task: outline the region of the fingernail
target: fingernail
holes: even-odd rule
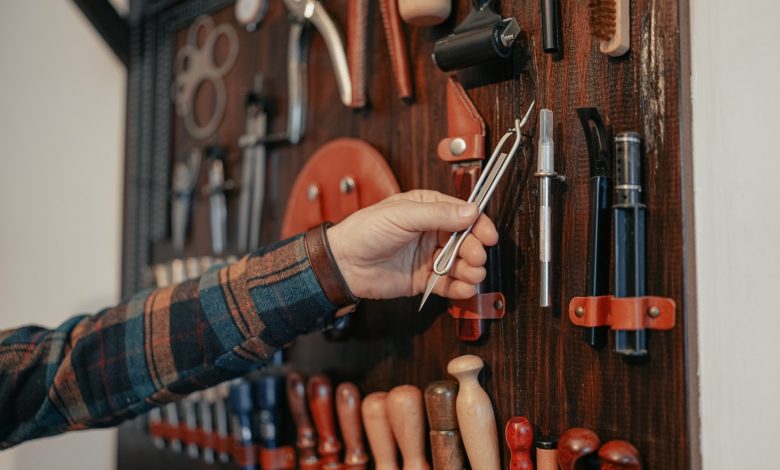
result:
[[[465,205],[461,205],[458,209],[458,215],[463,218],[472,217],[476,214],[477,208],[475,204],[470,203]]]

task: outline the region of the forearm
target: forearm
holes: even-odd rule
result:
[[[131,300],[93,315],[73,318],[54,330],[26,327],[0,334],[0,449],[29,439],[58,433],[71,429],[110,426],[158,405],[247,372],[262,365],[278,349],[292,341],[296,336],[320,329],[332,321],[336,308],[324,293],[308,258],[303,238],[297,237],[279,245],[252,253],[235,264],[211,270],[199,279],[136,295]]]

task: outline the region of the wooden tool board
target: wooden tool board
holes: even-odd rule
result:
[[[460,354],[478,354],[487,363],[481,381],[494,403],[502,444],[504,423],[513,415],[525,415],[541,433],[558,435],[573,426],[593,428],[603,441],[620,438],[635,444],[649,469],[679,469],[699,467],[695,326],[693,262],[688,73],[688,4],[671,0],[635,0],[631,2],[631,51],[625,58],[607,59],[589,33],[587,0],[561,0],[562,53],[556,57],[541,53],[539,0],[499,1],[502,14],[516,17],[523,29],[521,51],[510,61],[466,70],[457,74],[488,126],[489,149],[532,101],[555,112],[556,171],[566,176],[566,184],[553,194],[554,308],[539,309],[537,279],[538,227],[535,140],[517,157],[487,210],[500,230],[498,274],[492,284],[507,297],[507,314],[503,320],[489,322],[487,335],[477,343],[458,342],[445,302],[437,299],[417,314],[419,298],[363,303],[355,317],[354,332],[346,342],[330,342],[319,333],[298,340],[287,353],[288,360],[307,373],[325,371],[335,382],[353,380],[365,394],[407,383],[423,387],[432,380],[447,378],[446,363]],[[286,122],[286,56],[288,24],[282,1],[273,1],[258,31],[248,33],[235,22],[231,1],[131,1],[131,62],[129,75],[123,288],[125,296],[148,285],[147,267],[173,256],[167,247],[171,163],[194,145],[208,144],[191,140],[173,111],[170,90],[173,58],[195,16],[206,13],[237,28],[240,50],[236,63],[227,76],[227,111],[218,131],[218,143],[228,148],[227,175],[239,182],[241,150],[236,143],[244,128],[244,98],[259,71],[272,106],[271,131],[283,130]],[[270,243],[277,239],[288,193],[298,171],[317,148],[338,137],[358,137],[376,147],[386,157],[403,190],[422,188],[451,192],[450,166],[436,158],[436,144],[446,136],[445,75],[430,60],[434,41],[448,34],[467,14],[471,2],[460,0],[446,24],[431,28],[406,27],[414,81],[414,102],[398,100],[377,5],[371,2],[369,58],[368,109],[352,111],[341,104],[330,60],[321,37],[314,35],[309,56],[309,108],[306,136],[300,144],[271,146],[268,159],[269,183],[261,242]],[[608,347],[596,352],[582,341],[581,330],[570,323],[566,311],[571,297],[585,294],[589,167],[586,141],[574,109],[596,106],[614,131],[636,130],[645,138],[645,201],[647,205],[647,294],[671,297],[678,303],[676,329],[648,334],[649,358],[640,362],[628,361]],[[119,470],[233,468],[228,464],[210,466],[167,451],[157,451],[135,425],[120,428]],[[187,256],[210,255],[208,199],[201,193],[196,198]],[[342,31],[346,31],[346,0],[323,0]],[[230,242],[235,244],[237,194],[228,194]],[[503,446],[503,465],[508,465],[508,451]],[[199,187],[206,185],[204,170]]]

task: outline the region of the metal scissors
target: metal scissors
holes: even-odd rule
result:
[[[516,155],[522,142],[521,129],[526,125],[536,101],[532,102],[523,118],[515,120],[515,127],[507,131],[498,143],[486,165],[469,198],[468,202],[477,204],[480,213],[482,213],[514,156]],[[440,253],[434,261],[433,270],[428,282],[418,310],[421,310],[439,279],[449,273],[454,264],[461,246],[473,228],[473,223],[465,230],[453,233]],[[515,140],[508,153],[500,152],[514,134]]]

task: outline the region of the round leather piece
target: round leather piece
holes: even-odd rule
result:
[[[337,223],[359,209],[376,203],[400,191],[398,183],[392,171],[381,154],[371,145],[359,139],[349,138],[341,138],[329,142],[314,153],[298,175],[291,191],[281,230],[281,238],[285,239],[326,221]]]

